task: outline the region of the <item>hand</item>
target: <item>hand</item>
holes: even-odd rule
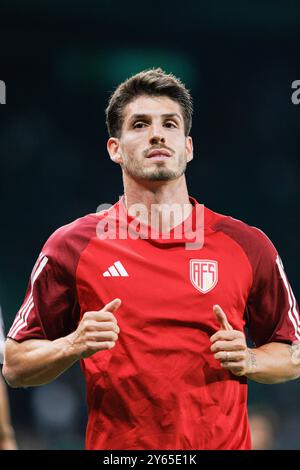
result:
[[[102,350],[112,349],[115,345],[120,331],[116,318],[113,314],[121,305],[121,299],[116,298],[104,306],[104,308],[98,311],[90,311],[85,313],[76,331],[69,335],[69,339],[73,348],[78,356],[84,358],[89,357],[95,353]]]
[[[220,325],[220,330],[209,339],[212,343],[211,350],[214,354],[215,359],[219,360],[221,367],[230,371],[235,375],[242,376],[249,372],[249,365],[251,361],[249,348],[248,350],[245,337],[243,332],[236,330],[234,330],[228,321],[225,313],[219,305],[214,305],[213,310]]]

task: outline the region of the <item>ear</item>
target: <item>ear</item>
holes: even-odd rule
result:
[[[193,158],[193,143],[191,135],[186,138],[186,148],[187,158],[187,162],[190,162]]]
[[[120,143],[118,138],[116,138],[112,137],[108,139],[107,144],[107,149],[111,159],[114,162],[120,164],[122,163],[122,157],[120,151]]]

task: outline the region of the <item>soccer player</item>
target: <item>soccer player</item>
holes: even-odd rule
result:
[[[190,93],[178,78],[159,69],[152,69],[133,76],[120,85],[111,96],[106,112],[109,137],[107,147],[112,161],[121,166],[124,185],[124,195],[112,208],[85,216],[57,230],[46,243],[33,269],[25,298],[8,335],[4,373],[8,383],[15,387],[35,386],[52,381],[79,359],[87,383],[88,417],[86,449],[250,449],[251,441],[247,413],[247,378],[264,383],[280,383],[299,377],[299,315],[295,299],[278,253],[268,238],[259,230],[233,218],[213,212],[188,194],[185,176],[186,165],[193,157],[193,145],[191,136],[192,104]],[[255,347],[248,349],[244,332],[246,326]]]
[[[0,450],[17,450],[17,445],[15,439],[14,431],[11,423],[9,409],[9,405],[6,387],[0,372]],[[0,309],[0,364],[4,363],[3,362],[3,358],[4,340],[5,342],[3,323],[2,319],[1,308]]]

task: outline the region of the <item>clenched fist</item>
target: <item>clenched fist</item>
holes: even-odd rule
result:
[[[76,354],[81,358],[86,358],[101,350],[111,349],[115,346],[120,330],[115,317],[113,313],[121,306],[121,299],[116,298],[104,306],[104,308],[98,311],[90,311],[85,313],[76,330],[69,336],[71,345],[74,349]]]

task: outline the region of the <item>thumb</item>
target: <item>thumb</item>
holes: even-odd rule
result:
[[[225,313],[219,305],[214,305],[213,308],[214,314],[215,312],[216,317],[220,324],[222,330],[233,330],[232,326],[230,324],[227,319],[227,317]]]
[[[113,313],[119,308],[121,304],[121,300],[118,298],[116,298],[114,299],[105,305],[103,309],[100,309],[103,311]]]

